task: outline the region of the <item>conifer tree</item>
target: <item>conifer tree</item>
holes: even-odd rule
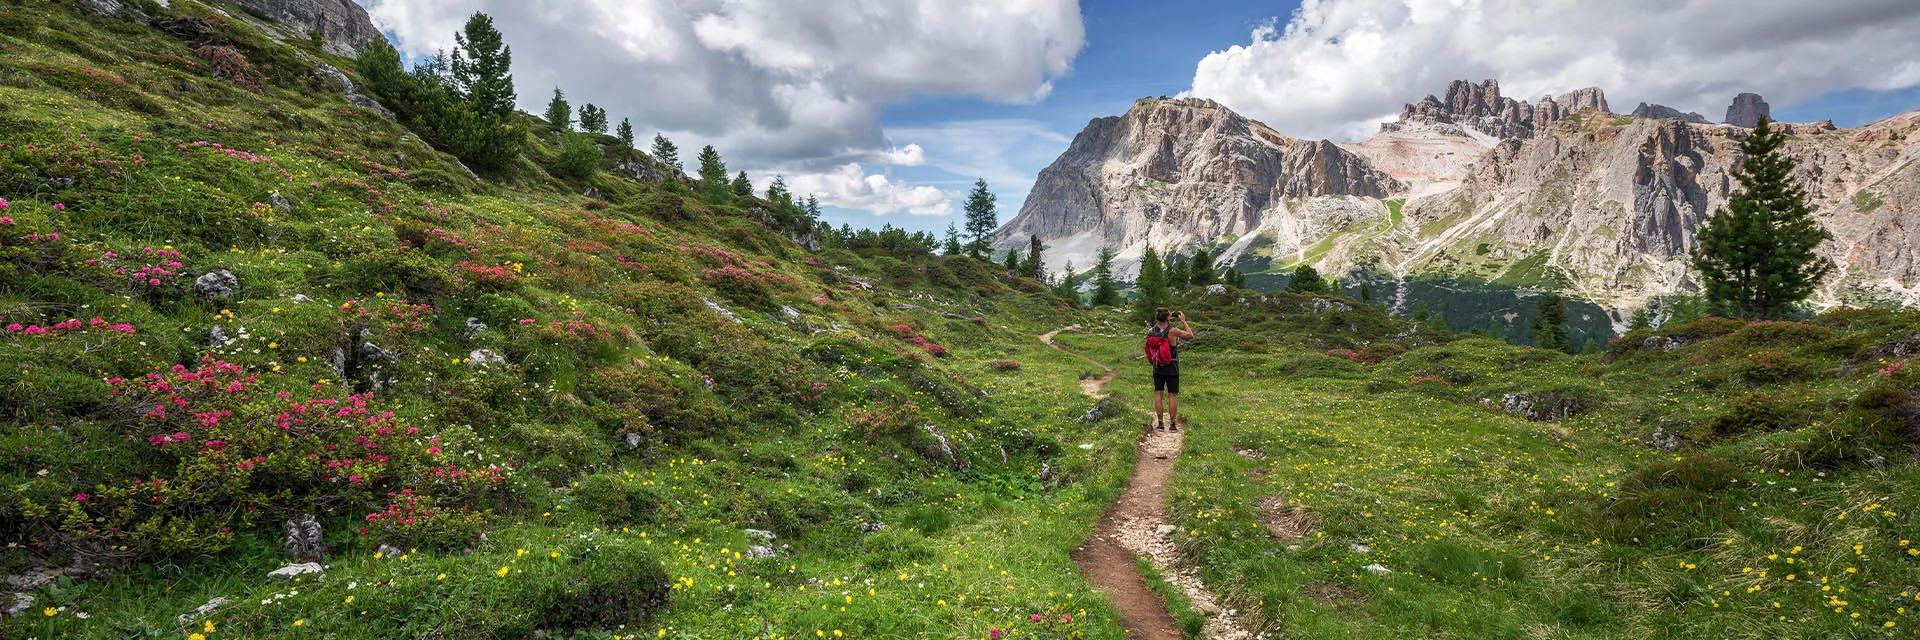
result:
[[[976,258],[980,258],[988,252],[991,236],[998,225],[997,216],[996,197],[988,188],[987,182],[983,178],[977,180],[964,205],[965,216],[964,220],[968,254]]]
[[[1426,324],[1430,329],[1445,333],[1450,333],[1451,331],[1444,318],[1442,313],[1438,312],[1434,312],[1428,320]]]
[[[1110,247],[1102,247],[1095,266],[1093,270],[1094,288],[1091,301],[1094,306],[1113,306],[1119,303],[1119,293],[1113,276],[1112,263],[1115,257],[1115,251]]]
[[[1078,306],[1079,298],[1075,281],[1077,277],[1072,262],[1068,261],[1065,265],[1062,273],[1054,286],[1054,292],[1056,296],[1072,300]]]
[[[441,127],[448,132],[448,145],[461,159],[483,170],[499,170],[519,156],[524,146],[524,132],[514,121],[516,94],[511,73],[511,51],[487,14],[475,12],[456,36],[457,47],[445,66],[452,81],[453,93],[464,102],[465,108],[445,113],[456,122]]]
[[[727,169],[719,154],[711,145],[706,145],[698,156],[698,185],[701,193],[709,202],[723,203],[729,200],[732,193],[732,186]]]
[[[1411,321],[1423,323],[1427,322],[1431,319],[1432,312],[1424,300],[1416,302],[1411,314]]]
[[[810,194],[805,202],[803,210],[809,220],[817,221],[820,219],[821,213],[819,202],[816,196]]]
[[[1213,259],[1209,247],[1201,246],[1189,262],[1190,281],[1193,286],[1204,286],[1214,284],[1219,279],[1213,264]]]
[[[584,182],[590,180],[599,172],[602,153],[599,147],[590,136],[583,133],[567,133],[563,135],[562,150],[557,160],[558,172],[561,176]]]
[[[1372,291],[1369,283],[1364,279],[1360,281],[1359,292],[1361,302],[1370,304],[1372,301]]]
[[[580,107],[579,124],[583,132],[602,134],[606,132],[607,126],[607,115],[605,111],[595,105],[589,103]]]
[[[657,133],[652,143],[651,150],[651,155],[661,163],[677,172],[683,172],[684,168],[677,154],[677,146],[662,134]]]
[[[1820,281],[1832,271],[1833,265],[1815,251],[1830,236],[1813,220],[1804,190],[1793,181],[1794,162],[1781,151],[1786,137],[1764,118],[1740,147],[1745,158],[1735,175],[1742,188],[1700,230],[1693,264],[1701,274],[1706,296],[1712,304],[1740,318],[1780,318],[1808,298]]]
[[[753,188],[749,178],[745,171],[740,171],[731,183],[732,193],[734,197],[743,199],[752,197],[753,193]]]
[[[622,145],[623,150],[633,150],[635,143],[634,130],[628,118],[623,118],[621,122],[616,129],[616,134]]]
[[[1030,235],[1030,241],[1028,254],[1023,264],[1028,275],[1039,281],[1045,281],[1045,273],[1043,255],[1043,244],[1037,235]]]
[[[1151,320],[1153,312],[1156,308],[1166,306],[1170,298],[1169,289],[1169,271],[1150,245],[1144,252],[1136,283],[1138,295],[1133,304],[1133,316],[1136,321],[1145,322]]]
[[[1301,263],[1291,272],[1286,290],[1295,293],[1325,294],[1327,290],[1327,284],[1316,269],[1311,264]]]
[[[1628,328],[1631,331],[1649,330],[1652,329],[1652,314],[1650,307],[1644,306],[1635,311],[1631,316]]]
[[[1541,296],[1532,326],[1535,347],[1542,349],[1553,349],[1572,352],[1575,347],[1570,343],[1568,333],[1564,325],[1567,317],[1564,299],[1557,294],[1549,293]]]
[[[964,250],[961,240],[961,236],[957,226],[955,223],[950,222],[945,234],[943,254],[949,256],[953,256],[960,255]]]
[[[1601,348],[1594,338],[1588,337],[1580,351],[1581,354],[1589,355],[1598,354],[1602,352]]]
[[[1190,278],[1189,262],[1186,257],[1171,256],[1163,261],[1163,279],[1169,290],[1178,290],[1186,287]]]
[[[571,130],[573,119],[573,111],[562,90],[556,87],[552,98],[546,111],[545,118],[548,122],[550,128],[557,131],[567,131]]]
[[[1506,329],[1497,316],[1496,318],[1490,318],[1484,334],[1489,338],[1506,341]]]

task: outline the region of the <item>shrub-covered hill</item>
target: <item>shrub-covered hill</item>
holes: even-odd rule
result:
[[[189,1],[137,2],[153,23],[81,12],[77,2],[0,1],[0,476],[0,570],[9,576],[0,637],[74,638],[674,636],[977,635],[1045,613],[1065,632],[1117,638],[1119,627],[1067,559],[1123,481],[1132,418],[1080,421],[1092,404],[1073,383],[1086,364],[1033,338],[1060,325],[1108,326],[1049,295],[1040,284],[972,259],[938,257],[899,233],[830,238],[818,252],[786,202],[695,194],[650,160],[597,137],[606,154],[597,172],[557,179],[561,139],[524,114],[529,149],[514,165],[476,177],[393,121],[347,101],[330,74],[355,68],[306,41],[273,41],[238,9]],[[312,514],[324,535],[325,574],[277,581],[288,523]],[[259,88],[223,76],[237,61],[204,59],[169,24],[230,41]]]

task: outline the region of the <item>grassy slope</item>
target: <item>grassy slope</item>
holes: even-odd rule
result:
[[[1813,325],[1758,325],[1663,354],[1617,346],[1612,358],[1575,358],[1478,339],[1424,347],[1371,366],[1319,353],[1352,345],[1353,331],[1336,331],[1294,308],[1247,312],[1217,297],[1187,301],[1201,327],[1265,325],[1258,333],[1229,329],[1185,350],[1183,411],[1194,422],[1171,489],[1179,539],[1213,588],[1295,638],[1394,638],[1910,637],[1920,601],[1920,561],[1912,515],[1920,506],[1920,475],[1901,448],[1884,468],[1860,462],[1821,462],[1807,452],[1862,390],[1911,385],[1875,374],[1887,346],[1910,339],[1917,325],[1911,314],[1832,315]],[[1588,400],[1592,407],[1562,423],[1530,422],[1498,408],[1508,393],[1551,391]],[[1306,538],[1281,540],[1268,531],[1258,505],[1275,495],[1304,510],[1314,529]],[[1714,418],[1739,414],[1733,398],[1773,397],[1781,423],[1715,435]],[[1694,437],[1680,452],[1660,453],[1642,442],[1657,426]],[[1144,389],[1144,373],[1123,367],[1113,390]],[[1112,358],[1131,350],[1132,340],[1116,337],[1102,348]],[[1375,563],[1395,572],[1378,576],[1364,568]]]
[[[0,317],[30,325],[98,315],[137,331],[0,336],[0,463],[0,530],[10,542],[0,561],[9,574],[41,561],[64,566],[79,548],[62,510],[112,518],[100,496],[149,477],[192,484],[215,454],[147,444],[157,426],[140,421],[103,382],[215,356],[259,377],[255,391],[339,397],[369,385],[340,379],[327,360],[364,323],[353,311],[404,300],[432,306],[418,326],[378,327],[381,346],[399,354],[373,401],[447,445],[445,460],[502,467],[505,481],[470,497],[489,542],[425,534],[397,558],[374,555],[381,536],[353,532],[387,501],[376,493],[350,494],[320,511],[334,555],[325,582],[273,583],[281,518],[310,508],[308,492],[268,499],[256,514],[195,524],[169,514],[152,521],[188,535],[127,534],[77,560],[120,568],[42,590],[29,615],[0,621],[5,637],[385,637],[444,634],[516,637],[538,630],[647,637],[979,636],[1035,613],[1072,613],[1088,637],[1119,637],[1111,615],[1087,590],[1067,556],[1119,489],[1131,452],[1127,429],[1073,422],[1090,404],[1072,383],[1082,363],[1040,345],[1032,335],[1086,319],[1025,284],[960,261],[837,251],[810,257],[733,206],[706,206],[675,186],[599,178],[600,201],[585,201],[538,166],[555,152],[544,140],[505,183],[473,184],[455,164],[391,124],[323,91],[289,47],[326,59],[306,43],[272,44],[238,20],[225,29],[270,80],[263,96],[212,78],[185,45],[140,24],[80,16],[64,3],[12,2],[0,27],[0,192],[14,221],[0,279]],[[662,394],[623,405],[594,383],[598,374],[640,369]],[[150,287],[111,271],[147,265],[142,248],[178,252],[181,264]],[[241,282],[234,298],[204,301],[190,294],[192,279],[223,268]],[[957,473],[930,451],[921,424],[936,424],[970,466]],[[656,559],[671,585],[671,604],[649,619],[641,616]],[[780,531],[781,557],[749,560],[745,527]],[[856,427],[860,410],[911,405],[922,417]],[[771,290],[737,287],[708,273],[737,261]],[[174,620],[215,596],[232,599],[207,622]],[[542,331],[549,322],[590,322],[595,332],[582,339]],[[505,368],[472,367],[463,359],[476,347],[504,354]],[[896,324],[952,350],[936,359],[905,340]],[[203,339],[218,324],[235,341],[209,352]],[[709,312],[701,296],[733,309],[744,325]],[[627,452],[624,431],[641,423],[642,448]],[[492,329],[468,337],[465,318],[482,317]],[[1002,358],[1026,365],[1004,374],[986,366]],[[328,493],[340,476],[306,485]],[[212,14],[179,0],[174,11]]]

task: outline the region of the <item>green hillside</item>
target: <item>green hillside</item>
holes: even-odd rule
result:
[[[1151,388],[1128,309],[1085,309],[998,265],[936,253],[933,237],[896,230],[835,232],[790,193],[740,193],[726,180],[696,180],[614,135],[563,132],[524,112],[490,123],[428,73],[388,74],[398,59],[339,59],[308,40],[274,41],[252,16],[226,4],[133,2],[152,22],[84,14],[76,1],[0,0],[0,561],[3,638],[1124,638],[1139,604],[1096,592],[1073,557],[1128,485]],[[1913,463],[1920,443],[1920,314],[1839,310],[1802,322],[1749,323],[1710,318],[1631,332],[1578,357],[1454,333],[1511,312],[1527,325],[1509,290],[1457,291],[1429,282],[1446,326],[1395,318],[1354,298],[1185,287],[1172,298],[1203,333],[1183,349],[1185,442],[1175,441],[1163,532],[1177,567],[1141,557],[1136,568],[1188,639],[1226,619],[1266,638],[1426,638],[1911,637],[1920,600],[1920,478]],[[351,78],[398,117],[350,102],[331,73]],[[1573,335],[1604,337],[1611,327],[1575,308]],[[325,575],[269,576],[306,559],[322,563]],[[1182,588],[1204,589],[1223,610],[1201,609]],[[302,539],[312,515],[326,556]]]

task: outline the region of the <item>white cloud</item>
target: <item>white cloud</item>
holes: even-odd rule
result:
[[[801,198],[811,195],[818,197],[823,204],[886,215],[903,211],[911,215],[938,216],[950,215],[953,210],[952,199],[954,195],[933,187],[909,185],[894,181],[884,174],[867,174],[858,163],[847,163],[830,171],[786,176],[785,180],[792,193]]]
[[[1777,107],[1845,88],[1898,89],[1920,84],[1920,15],[1912,0],[1830,0],[1814,6],[1793,0],[1307,0],[1286,23],[1254,30],[1251,42],[1209,54],[1198,64],[1190,93],[1215,99],[1292,135],[1357,139],[1374,133],[1378,123],[1396,117],[1402,104],[1442,90],[1450,80],[1498,78],[1506,95],[1524,100],[1592,85],[1604,88],[1615,111],[1626,111],[1642,100],[1719,117],[1735,93],[1755,90]]]
[[[919,166],[925,163],[925,155],[924,150],[919,144],[909,144],[904,147],[890,150],[881,154],[881,160],[887,164],[901,166]]]
[[[1072,139],[1053,130],[1044,123],[1026,119],[988,119],[947,122],[935,126],[893,129],[890,134],[900,138],[920,141],[935,151],[927,153],[927,165],[954,175],[965,177],[964,182],[954,184],[955,189],[971,189],[973,178],[984,178],[998,196],[1002,220],[1010,219],[1018,210],[1032,186],[1039,168],[1048,165],[1067,148]]]
[[[845,163],[878,161],[909,165],[924,158],[915,146],[894,150],[879,122],[879,106],[918,95],[960,95],[1007,102],[1030,101],[1050,90],[1052,80],[1066,74],[1085,41],[1078,0],[541,0],[365,0],[377,25],[395,35],[403,51],[417,56],[453,46],[453,34],[475,10],[490,13],[512,49],[521,108],[539,113],[556,85],[576,104],[591,102],[608,109],[612,118],[630,117],[642,134],[664,131],[685,149],[712,143],[735,168],[803,168],[837,174]]]

